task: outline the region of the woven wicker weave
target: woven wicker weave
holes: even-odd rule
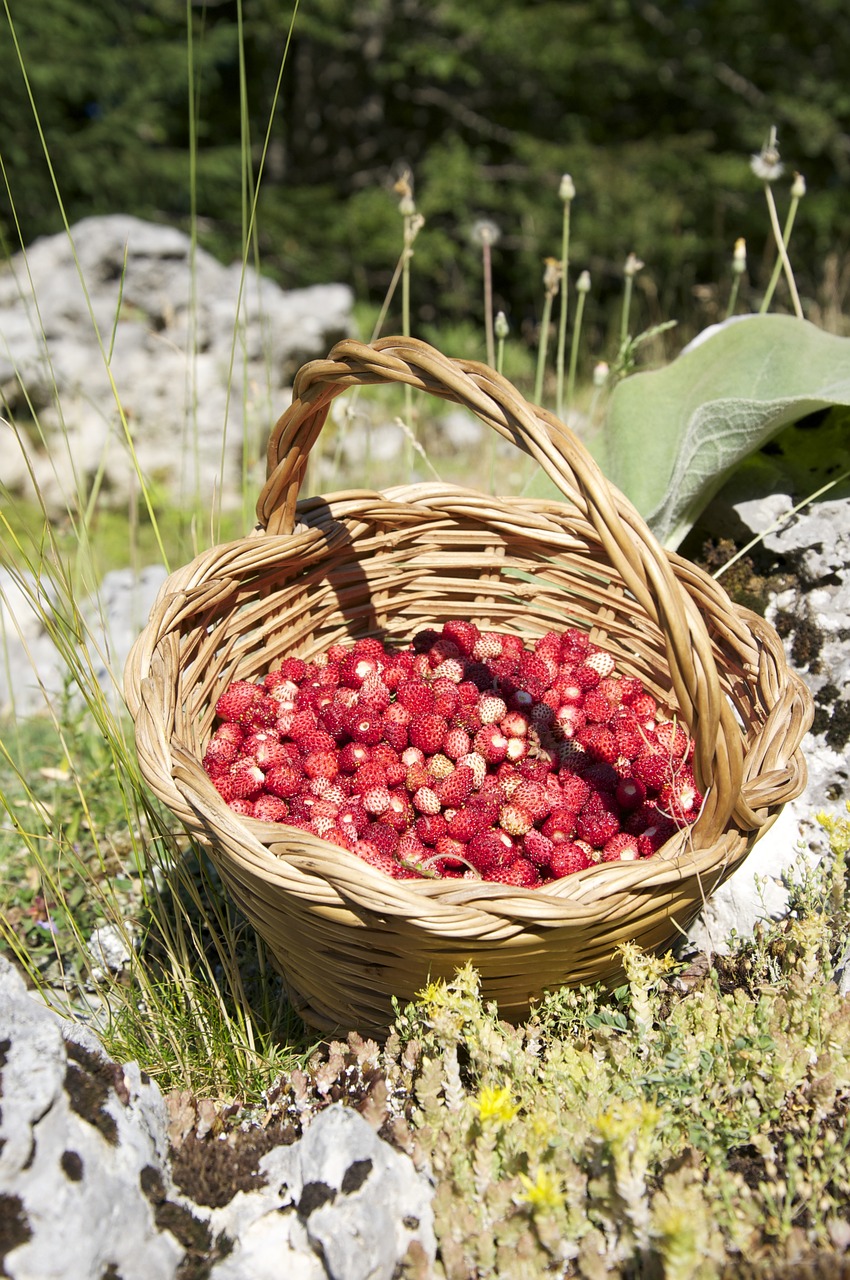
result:
[[[426,984],[470,960],[480,972],[485,996],[498,1000],[503,1016],[516,1018],[549,986],[617,979],[619,943],[631,939],[647,950],[667,946],[692,922],[708,896],[740,863],[806,779],[799,745],[812,715],[806,686],[788,669],[780,640],[761,618],[733,604],[714,581],[683,559],[662,549],[627,500],[608,484],[579,440],[550,414],[528,405],[511,384],[483,365],[451,360],[416,340],[388,338],[369,346],[347,340],[299,372],[292,403],[270,436],[267,481],[257,506],[259,524],[250,537],[211,549],[168,578],[127,663],[125,684],[142,770],[152,790],[208,849],[229,891],[273,953],[302,1017],[319,1027],[381,1031],[392,1018],[392,997],[409,1000]],[[295,828],[237,817],[222,801],[199,763],[214,726],[214,702],[229,680],[260,678],[287,656],[314,657],[335,642],[372,634],[405,644],[416,630],[457,616],[532,639],[552,628],[580,627],[615,656],[620,673],[639,677],[666,712],[688,723],[696,739],[695,773],[707,796],[701,817],[648,861],[602,864],[532,891],[463,880],[394,881],[349,853]],[[562,490],[564,503],[501,498],[445,484],[419,484],[378,492],[358,490],[297,501],[306,463],[334,397],[351,386],[374,383],[406,384],[467,407],[492,429],[532,456]]]

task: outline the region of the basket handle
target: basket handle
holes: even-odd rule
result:
[[[319,435],[333,399],[349,387],[379,384],[404,384],[466,407],[497,433],[531,456],[595,530],[608,560],[640,606],[665,635],[668,664],[678,704],[697,741],[696,770],[702,787],[712,784],[707,807],[715,821],[725,812],[725,822],[739,803],[743,764],[743,747],[739,729],[721,689],[707,628],[695,603],[675,579],[669,557],[630,502],[609,483],[576,435],[549,412],[529,404],[509,381],[484,364],[447,358],[425,342],[411,338],[387,337],[370,344],[347,339],[337,344],[326,358],[303,365],[294,381],[292,403],[273,428],[268,447],[267,479],[256,507],[259,524],[270,534],[291,534],[295,529],[297,500],[309,453]]]

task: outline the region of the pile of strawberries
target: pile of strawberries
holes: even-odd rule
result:
[[[694,743],[680,725],[658,719],[657,703],[638,679],[616,675],[613,658],[576,629],[545,633],[530,650],[517,635],[481,630],[466,620],[418,632],[407,650],[393,651],[374,637],[332,646],[318,662],[289,658],[260,682],[234,681],[215,703],[219,722],[204,754],[203,765],[223,799],[237,814],[300,828],[344,848],[395,878],[477,878],[530,889],[597,863],[650,857],[681,827],[695,821],[703,802],[690,766]]]

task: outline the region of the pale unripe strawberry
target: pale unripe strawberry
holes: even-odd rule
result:
[[[442,807],[439,797],[434,789],[426,786],[421,786],[413,794],[412,798],[414,806],[419,812],[429,814],[438,814]]]
[[[499,814],[499,823],[503,830],[514,836],[521,836],[530,831],[533,825],[533,820],[526,809],[514,803],[503,805]]]
[[[615,662],[612,656],[606,652],[596,649],[588,654],[585,658],[585,665],[596,671],[600,678],[609,677],[614,670],[615,666]]]
[[[497,724],[507,715],[507,706],[503,698],[490,694],[485,694],[480,699],[478,705],[478,712],[482,725]]]

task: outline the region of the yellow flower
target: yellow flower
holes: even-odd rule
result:
[[[482,1123],[491,1122],[504,1125],[512,1121],[520,1109],[518,1105],[513,1103],[510,1091],[507,1087],[482,1086],[479,1091],[477,1099],[472,1099],[472,1106],[477,1110]]]
[[[535,1210],[542,1209],[557,1209],[562,1205],[563,1199],[559,1186],[550,1173],[545,1168],[539,1167],[534,1181],[522,1173],[518,1174],[525,1190],[517,1196],[518,1200],[529,1204]]]

